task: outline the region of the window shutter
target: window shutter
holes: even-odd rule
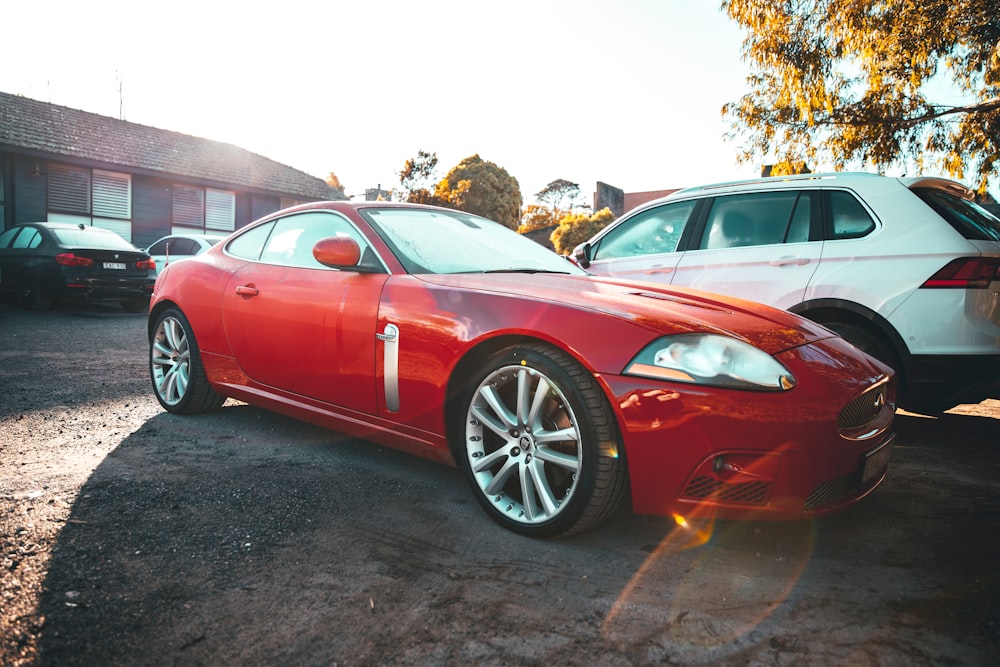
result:
[[[235,192],[206,189],[206,203],[205,226],[208,229],[226,231],[233,231],[235,227]]]
[[[90,214],[90,196],[91,192],[89,171],[51,163],[48,168],[48,208],[59,211],[84,214]]]
[[[93,174],[93,215],[102,217],[127,219],[131,218],[130,204],[131,200],[131,179],[129,175],[95,170]]]
[[[200,228],[204,226],[204,192],[201,188],[179,185],[174,185],[172,189],[172,224]]]

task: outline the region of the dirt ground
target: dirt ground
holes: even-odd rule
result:
[[[459,472],[230,401],[223,410],[206,416],[179,418],[161,411],[148,386],[144,317],[108,307],[61,308],[32,314],[0,302],[0,665],[699,665],[1000,665],[1000,400],[960,408],[936,418],[899,413],[897,449],[886,484],[857,508],[825,520],[794,523],[732,523],[689,529],[624,511],[594,531],[564,540],[535,541],[506,532],[486,519]]]

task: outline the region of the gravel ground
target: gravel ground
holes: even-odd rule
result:
[[[151,395],[146,364],[145,317],[97,306],[28,313],[0,302],[0,665],[205,665],[228,664],[347,665],[998,665],[1000,609],[1000,400],[960,408],[936,418],[901,413],[897,419],[899,443],[887,482],[860,506],[833,518],[797,523],[730,523],[681,530],[668,520],[622,513],[594,531],[561,541],[534,541],[505,532],[485,518],[457,471],[232,402],[215,414],[185,418],[166,414]]]

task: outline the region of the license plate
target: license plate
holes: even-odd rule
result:
[[[891,457],[895,439],[895,434],[890,439],[874,450],[867,452],[864,456],[862,470],[862,484],[866,483],[879,474],[880,474],[888,463]]]
[[[111,270],[125,270],[127,267],[127,263],[117,262],[103,262],[103,268]]]

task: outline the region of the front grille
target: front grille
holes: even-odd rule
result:
[[[823,483],[814,488],[807,498],[805,504],[805,509],[814,510],[834,503],[854,493],[858,489],[856,473],[852,473]]]
[[[871,388],[848,403],[841,412],[838,418],[838,427],[842,430],[862,430],[875,424],[888,402],[886,385],[882,383]]]
[[[682,495],[687,498],[702,500],[708,499],[719,502],[760,505],[765,504],[768,494],[770,484],[765,481],[760,481],[729,483],[703,475],[693,478]]]

